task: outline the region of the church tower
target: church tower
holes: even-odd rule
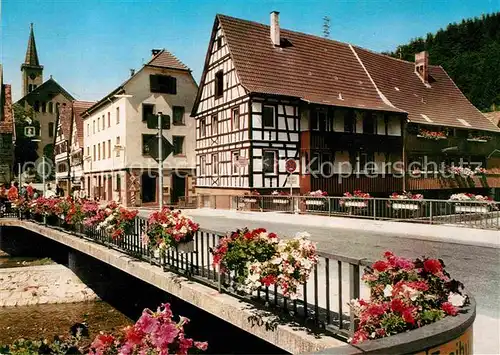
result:
[[[30,34],[26,53],[25,62],[21,65],[22,79],[22,95],[23,97],[35,89],[43,83],[43,66],[40,65],[37,52],[36,47],[33,28],[33,23],[31,23],[30,28]]]

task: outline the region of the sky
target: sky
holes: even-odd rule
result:
[[[0,56],[4,69],[4,83],[12,84],[14,101],[21,98],[21,77],[20,66],[24,60],[29,34],[30,22],[34,23],[35,38],[40,62],[44,67],[44,81],[51,76],[78,100],[98,100],[120,85],[130,74],[130,68],[139,69],[150,57],[152,48],[166,48],[192,69],[194,78],[199,82],[215,15],[219,13],[269,24],[269,13],[274,10],[280,11],[280,26],[284,28],[321,36],[323,29],[323,17],[328,16],[331,20],[330,38],[378,51],[394,50],[397,45],[406,43],[411,39],[434,32],[450,23],[492,12],[500,11],[500,0],[342,0],[290,0],[286,1],[274,0],[197,0],[133,0],[0,0]]]

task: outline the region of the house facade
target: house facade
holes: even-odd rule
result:
[[[455,164],[462,158],[464,166],[477,162],[486,167],[488,150],[496,145],[500,130],[482,115],[463,95],[441,67],[430,66],[426,52],[417,54],[415,63],[403,61],[340,42],[301,33],[280,29],[278,12],[271,12],[271,26],[221,15],[216,15],[199,89],[192,114],[196,118],[197,132],[196,140],[197,192],[203,195],[245,194],[255,190],[265,195],[279,189],[303,194],[320,189],[334,195],[360,190],[384,197],[393,192],[429,190],[435,191],[473,188],[469,186],[458,186],[454,180],[432,175],[414,177],[408,173],[412,162],[420,163],[425,155],[440,163]],[[496,161],[489,169],[485,185],[475,184],[474,188],[485,191],[500,183],[495,175],[498,166]],[[446,139],[432,140],[419,132],[434,131],[448,131]],[[286,168],[287,160],[294,160],[298,168],[294,173],[300,178],[287,181],[289,174]],[[486,142],[478,142],[477,137],[489,136]]]
[[[10,184],[13,177],[13,148],[14,128],[13,119],[11,86],[3,83],[3,73],[2,66],[0,63],[0,183]]]
[[[40,124],[40,130],[37,135],[39,140],[37,153],[40,158],[44,153],[48,158],[53,159],[53,150],[55,146],[55,142],[57,114],[58,109],[63,105],[70,105],[75,100],[72,95],[56,82],[51,76],[47,81],[43,81],[43,67],[40,63],[37,52],[33,28],[33,24],[31,24],[30,32],[25,59],[21,66],[22,78],[22,97],[16,103],[26,108],[31,108],[34,110],[35,118]]]
[[[64,104],[58,109],[56,134],[54,153],[56,182],[64,191],[66,196],[71,194],[72,190],[76,189],[80,190],[82,186],[83,174],[83,134],[82,130],[83,126],[81,115],[84,111],[94,104],[93,102],[81,101],[73,101],[68,105]]]
[[[153,50],[151,59],[137,73],[133,72],[123,84],[88,109],[83,114],[84,170],[84,178],[86,193],[92,198],[103,200],[115,200],[129,206],[152,205],[158,204],[161,195],[165,204],[176,202],[179,198],[190,194],[195,167],[194,145],[195,141],[195,120],[189,116],[197,90],[197,86],[188,67],[166,50]],[[173,152],[163,161],[163,187],[158,186],[158,164],[149,154],[149,142],[157,136],[157,130],[148,128],[147,119],[155,120],[158,113],[170,116],[170,127],[163,130],[163,135],[173,146]]]

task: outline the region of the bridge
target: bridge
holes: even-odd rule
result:
[[[12,216],[0,219],[0,249],[7,241],[6,228],[32,232],[68,247],[71,251],[68,256],[70,268],[75,267],[84,262],[79,253],[85,254],[150,284],[199,308],[290,353],[310,353],[329,349],[339,353],[359,353],[358,349],[349,345],[345,341],[355,329],[348,306],[349,299],[367,295],[368,290],[360,286],[360,269],[367,261],[319,252],[320,261],[302,290],[302,296],[296,300],[285,298],[278,289],[262,288],[250,295],[238,292],[230,287],[230,276],[220,272],[213,267],[210,249],[217,244],[222,235],[214,231],[200,230],[195,236],[195,252],[183,253],[171,249],[162,257],[156,256],[141,241],[142,230],[147,222],[145,218],[136,218],[133,232],[118,240],[112,240],[109,236],[93,227],[78,231],[72,231],[30,220],[21,220]]]

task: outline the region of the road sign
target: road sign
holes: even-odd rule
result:
[[[158,129],[158,116],[155,114],[151,114],[146,117],[147,123],[147,128],[150,129]],[[170,129],[170,116],[168,115],[160,115],[162,116],[161,121],[162,119],[162,129]]]
[[[296,161],[293,159],[288,159],[285,164],[286,171],[291,174],[292,173],[296,170],[297,166]]]
[[[34,126],[27,126],[25,127],[24,128],[24,134],[25,136],[30,138],[35,136],[36,134],[36,130]]]
[[[159,162],[158,157],[158,146],[159,142],[157,136],[152,138],[148,141],[147,145],[149,149],[149,155],[158,162]],[[173,146],[162,134],[162,160],[165,160],[173,151]]]
[[[298,185],[298,175],[289,175],[286,182],[286,185],[290,187],[294,187]]]

